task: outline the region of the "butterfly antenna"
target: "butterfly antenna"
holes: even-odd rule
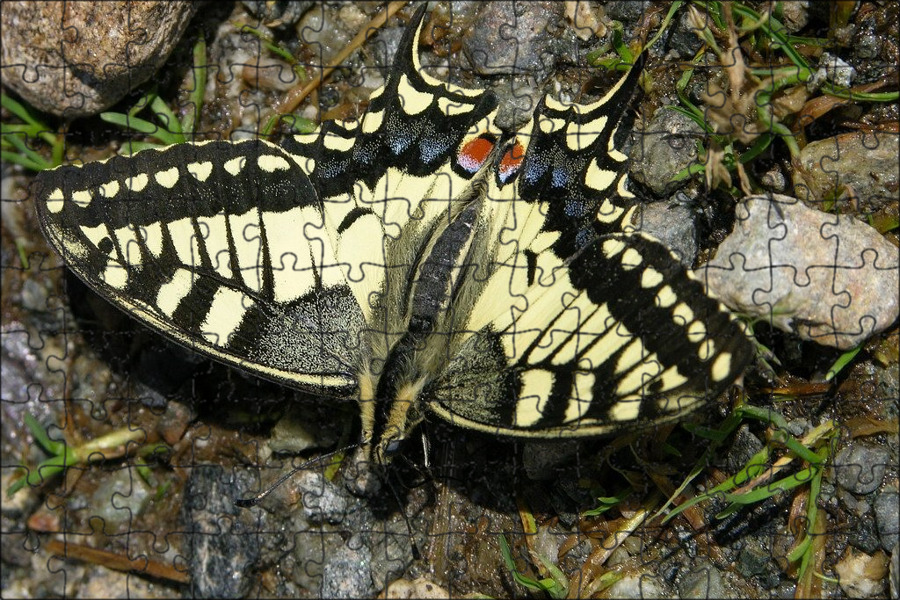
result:
[[[430,443],[427,434],[423,430],[422,437],[424,466],[410,459],[405,455],[398,457],[414,470],[418,477],[417,481],[412,487],[417,487],[423,483],[428,482],[434,485],[434,477],[430,465]],[[407,527],[412,553],[416,561],[421,557],[421,553],[416,542],[414,531],[410,518],[406,511],[405,504],[402,500],[401,494],[393,482],[392,477],[386,477],[385,480],[398,505],[399,511],[402,516]]]
[[[406,511],[406,506],[400,493],[397,487],[392,480],[393,478],[389,476],[384,478],[397,504],[399,512],[403,519],[406,526],[411,550],[414,560],[419,560],[421,557],[421,552],[418,547],[415,536],[415,532],[409,516]]]
[[[249,508],[256,506],[276,489],[299,472],[324,461],[346,451],[358,448],[360,444],[354,444],[337,449],[304,462],[280,477],[271,485],[254,496],[235,500],[235,505],[241,508]]]

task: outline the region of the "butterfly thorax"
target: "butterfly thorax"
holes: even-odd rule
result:
[[[363,443],[372,447],[372,459],[384,465],[399,448],[400,443],[423,418],[419,404],[422,392],[438,373],[444,370],[454,354],[459,343],[459,323],[468,318],[474,297],[466,288],[472,285],[473,278],[467,276],[474,264],[488,269],[484,256],[471,256],[479,249],[472,244],[484,228],[479,226],[478,218],[482,200],[475,200],[467,206],[425,247],[412,254],[418,258],[401,280],[397,279],[395,287],[384,294],[385,303],[375,309],[389,320],[396,319],[399,327],[390,329],[403,332],[385,353],[390,341],[383,331],[371,331],[370,348],[382,350],[372,354],[360,380],[367,380],[360,388],[360,402],[362,406]],[[403,264],[397,256],[394,264]]]

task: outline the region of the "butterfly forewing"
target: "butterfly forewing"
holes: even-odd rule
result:
[[[467,339],[430,391],[438,399],[430,406],[435,413],[455,423],[492,432],[534,437],[585,436],[659,425],[698,408],[730,386],[754,356],[741,326],[714,300],[702,294],[702,285],[687,275],[672,254],[656,241],[640,235],[614,234],[597,238],[578,253],[549,285],[534,284],[524,291],[525,311],[508,311]]]
[[[342,359],[350,342],[362,326],[362,315],[323,232],[323,207],[302,166],[280,148],[262,141],[178,144],[162,151],[148,150],[129,158],[116,158],[79,167],[67,166],[41,174],[36,187],[37,206],[46,236],[72,269],[91,287],[126,311],[187,346],[278,381],[306,389],[333,388],[351,394],[355,385],[351,370]]]

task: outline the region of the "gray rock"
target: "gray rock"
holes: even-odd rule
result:
[[[777,167],[774,167],[763,174],[760,179],[760,183],[768,192],[783,193],[787,191],[787,180],[781,169]]]
[[[727,473],[735,473],[745,467],[748,462],[757,452],[763,448],[763,443],[752,433],[748,425],[742,425],[735,434],[734,439],[730,448],[724,458],[724,468]]]
[[[900,281],[899,250],[873,229],[851,217],[827,214],[808,208],[794,198],[780,195],[747,197],[737,207],[735,229],[719,247],[716,257],[696,272],[712,292],[733,309],[770,320],[774,326],[820,344],[845,349],[853,348],[869,337],[885,329],[897,319],[900,308],[897,292]]]
[[[315,432],[309,430],[307,424],[291,415],[287,415],[278,421],[272,431],[268,444],[271,451],[277,453],[290,453],[299,454],[311,448],[316,447],[319,441],[316,436]]]
[[[810,204],[817,203],[831,197],[838,196],[852,190],[861,211],[873,212],[900,201],[900,137],[896,133],[880,132],[852,132],[809,143],[801,150],[794,178],[795,195]]]
[[[153,491],[143,479],[133,469],[123,468],[109,473],[101,481],[92,494],[90,505],[96,516],[103,521],[105,531],[127,531],[134,521],[143,511]]]
[[[856,510],[867,509],[866,512],[859,512],[856,516],[854,524],[850,531],[848,538],[849,543],[854,547],[868,554],[872,554],[878,551],[881,546],[876,524],[872,517],[871,506],[866,502],[860,502]]]
[[[631,164],[631,175],[635,180],[648,186],[659,197],[665,196],[681,184],[672,182],[673,177],[681,170],[698,161],[697,146],[695,142],[696,135],[703,133],[700,127],[693,121],[680,113],[670,110],[661,109],[656,112],[648,123],[644,124],[642,132],[635,134],[636,140],[630,152]]]
[[[269,28],[286,27],[295,24],[315,2],[300,0],[278,0],[274,1],[260,0],[244,0],[243,3],[250,13],[256,15]]]
[[[875,364],[876,398],[892,399],[900,397],[900,364],[895,362],[884,367]],[[897,409],[898,407],[894,409],[895,415]]]
[[[662,581],[660,577],[653,574],[647,573],[642,575],[634,574],[629,574],[611,586],[607,591],[608,597],[614,598],[633,599],[660,598],[672,598],[673,592],[666,583]]]
[[[252,586],[260,552],[259,542],[254,533],[253,514],[249,511],[243,511],[234,504],[239,489],[246,489],[249,485],[239,484],[234,480],[239,471],[227,471],[219,465],[199,465],[192,468],[190,477],[185,487],[181,515],[184,526],[184,553],[187,557],[189,571],[191,578],[191,597],[240,598],[246,596]]]
[[[667,202],[658,202],[640,205],[634,224],[636,229],[652,235],[678,256],[681,263],[688,269],[692,266],[698,251],[698,237],[694,212],[687,206],[675,200]]]
[[[357,498],[351,495],[345,486],[327,480],[317,468],[296,474],[296,487],[302,499],[302,508],[290,503],[276,511],[278,518],[287,520],[282,529],[293,533],[283,546],[288,554],[292,581],[298,588],[313,591],[317,597],[342,598],[370,597],[389,582],[402,575],[414,558],[409,523],[399,514],[387,520],[375,516],[371,498]],[[298,497],[293,492],[288,498]]]
[[[323,598],[356,598],[371,597],[378,589],[373,581],[372,575],[369,569],[359,567],[372,563],[372,554],[369,547],[355,537],[350,538],[346,543],[336,547],[334,552],[326,555],[323,570],[322,586],[320,590]],[[380,588],[388,582],[378,582]]]
[[[891,597],[895,598],[900,597],[900,544],[897,544],[892,548],[890,565],[889,578]]]
[[[886,471],[886,467],[890,462],[889,452],[883,447],[854,441],[841,449],[835,457],[832,465],[836,482],[845,489],[855,494],[863,495],[872,493],[881,485]]]
[[[897,487],[886,489],[877,495],[874,502],[875,519],[882,548],[889,553],[900,541],[900,517],[898,513],[900,509],[900,499]]]
[[[777,567],[773,563],[773,559],[770,550],[759,546],[759,540],[753,540],[753,543],[748,545],[740,552],[736,566],[739,572],[746,577],[758,576],[762,577],[777,571]]]
[[[605,4],[605,11],[610,18],[626,22],[632,22],[637,20],[647,13],[649,6],[649,2],[644,1],[624,0],[615,0]]]
[[[809,20],[809,16],[808,12],[809,4],[808,0],[798,0],[800,1],[785,2],[782,6],[782,22],[788,31],[792,33],[802,30],[807,24]]]
[[[555,64],[555,59],[547,47],[558,42],[558,38],[552,34],[552,25],[562,18],[562,3],[541,1],[528,3],[498,2],[485,3],[477,19],[462,41],[463,50],[477,73],[481,75],[506,75],[511,74],[521,77],[523,73],[531,73],[539,80],[546,77]]]
[[[726,598],[728,591],[721,573],[714,565],[704,560],[702,566],[692,570],[680,577],[677,585],[679,596],[683,598]]]
[[[117,2],[27,2],[3,3],[1,34],[2,64],[21,66],[4,72],[4,83],[37,109],[68,118],[73,118],[95,114],[119,101],[132,89],[148,80],[168,58],[198,7],[197,3],[181,1]]]
[[[344,519],[349,501],[347,494],[343,487],[338,486],[325,479],[320,471],[311,470],[302,472],[296,476],[296,484],[302,494],[302,505],[305,519],[309,522],[315,524],[327,523],[334,524],[340,523]]]
[[[48,305],[49,291],[43,283],[35,279],[26,279],[23,283],[21,293],[21,302],[24,309],[32,311],[39,311],[46,310]]]
[[[824,69],[829,80],[842,87],[849,87],[852,82],[856,77],[856,73],[855,69],[839,57],[826,52],[820,57],[820,69]]]
[[[372,526],[363,536],[372,556],[369,572],[370,577],[377,589],[384,589],[389,582],[401,577],[408,569],[413,560],[413,538],[416,539],[417,548],[424,547],[427,543],[426,536],[411,530],[408,522],[400,514],[396,514],[386,521],[382,521],[383,531],[373,531]]]
[[[702,38],[697,33],[691,22],[688,11],[681,11],[681,15],[676,22],[675,28],[668,39],[661,39],[657,42],[656,47],[658,49],[666,48],[677,56],[686,59],[694,56],[700,50],[703,45]]]

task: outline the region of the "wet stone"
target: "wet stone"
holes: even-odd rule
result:
[[[883,549],[888,552],[897,545],[900,540],[900,517],[898,513],[900,509],[900,498],[898,498],[898,489],[894,487],[889,487],[877,495],[873,504],[875,519],[880,540]]]
[[[850,216],[828,214],[808,207],[795,198],[774,194],[746,197],[736,208],[736,223],[733,231],[719,247],[715,258],[696,272],[712,292],[733,309],[768,320],[777,328],[794,333],[803,339],[845,350],[852,348],[891,325],[900,313],[900,301],[896,292],[900,285],[899,250],[871,227]]]
[[[239,508],[233,503],[241,491],[252,486],[251,476],[238,476],[239,471],[229,471],[219,465],[203,465],[192,468],[190,477],[185,487],[181,516],[185,531],[183,550],[188,560],[192,597],[242,598],[248,593],[254,580],[253,576],[259,556],[259,542],[253,534],[252,513]]]
[[[832,466],[837,484],[855,494],[864,495],[873,493],[882,483],[890,457],[886,449],[882,447],[854,441],[839,451],[835,458]]]

